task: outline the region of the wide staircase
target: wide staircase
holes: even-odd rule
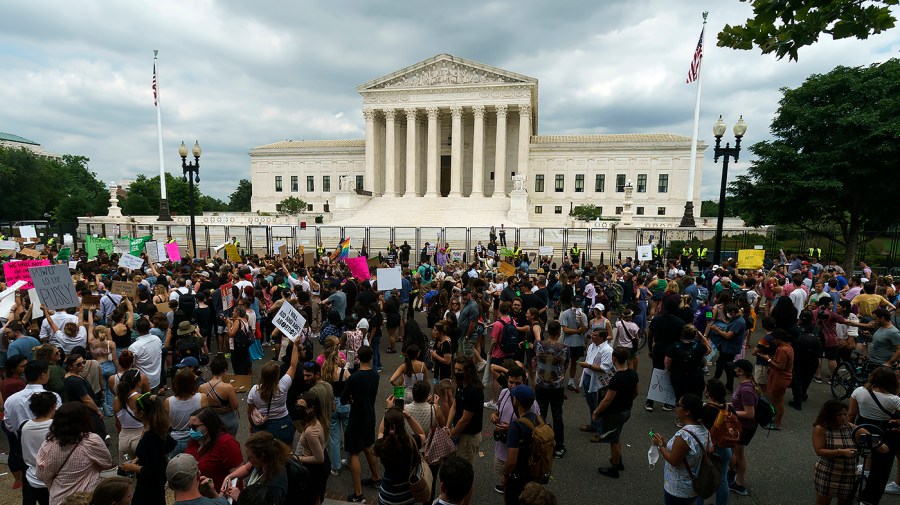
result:
[[[524,223],[512,223],[507,216],[510,200],[504,196],[499,197],[439,197],[435,198],[417,197],[374,197],[359,210],[352,218],[332,223],[338,225],[352,225],[362,222],[369,226],[415,227],[432,226],[479,227],[504,224],[508,228]]]

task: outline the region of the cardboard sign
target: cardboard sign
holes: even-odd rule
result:
[[[463,251],[459,251],[453,250],[450,254],[451,261],[462,262],[463,260]]]
[[[288,256],[288,250],[286,245],[283,244],[278,247],[278,251],[281,257],[283,258],[287,258]]]
[[[27,238],[36,239],[37,237],[35,226],[31,225],[26,226],[20,226],[19,229],[20,233],[20,237]]]
[[[171,262],[181,262],[181,256],[178,244],[174,242],[172,243],[165,244],[167,256]]]
[[[136,295],[138,287],[138,283],[129,282],[116,280],[110,290],[114,294],[134,298]]]
[[[82,297],[82,304],[86,309],[91,308],[99,308],[100,306],[101,299],[99,295],[86,295]]]
[[[18,281],[24,281],[22,289],[27,290],[34,289],[35,285],[33,284],[29,269],[35,267],[51,265],[49,260],[25,260],[23,261],[8,262],[3,265],[5,278],[8,285],[14,284]]]
[[[30,268],[29,271],[37,292],[38,297],[42,303],[52,310],[58,310],[78,306],[80,302],[71,276],[66,265],[50,265]]]
[[[167,245],[161,242],[157,242],[157,253],[158,261],[165,261],[169,260],[166,246]]]
[[[500,272],[508,277],[514,275],[516,270],[514,266],[510,263],[503,261],[505,262],[500,262],[499,267]]]
[[[738,251],[738,263],[737,267],[740,269],[760,269],[763,265],[765,254],[765,250],[749,249],[743,249]]]
[[[380,291],[386,291],[394,289],[402,289],[402,279],[401,270],[398,266],[394,268],[377,268],[377,289]]]
[[[6,257],[15,256],[16,252],[17,251],[13,250],[0,249],[0,257]]]
[[[305,318],[289,303],[283,303],[281,307],[272,320],[272,324],[276,327],[289,339],[294,343],[301,332],[306,322]]]
[[[19,253],[28,257],[34,258],[38,258],[41,256],[41,252],[38,251],[34,249],[28,248],[23,248]]]
[[[637,252],[636,256],[638,261],[652,261],[652,245],[642,245],[637,247]]]
[[[241,263],[241,257],[237,248],[234,244],[226,244],[225,247],[226,253],[229,260],[235,263]]]
[[[158,242],[153,240],[145,242],[144,247],[145,252],[150,262],[155,263],[159,263],[160,259],[158,247]]]
[[[540,246],[539,249],[539,254],[542,256],[552,256],[554,250],[553,246]]]
[[[120,257],[119,262],[119,266],[124,268],[128,270],[140,270],[143,266],[144,262],[142,258],[136,257],[130,254],[126,253]]]
[[[169,306],[168,302],[159,302],[161,303],[156,303],[155,306],[158,312],[166,314],[167,313],[171,312],[171,308]]]
[[[240,375],[224,374],[222,381],[232,385],[237,393],[248,393],[252,386],[252,375]]]
[[[308,267],[313,266],[316,262],[315,257],[315,253],[313,252],[304,252],[303,255],[304,261],[304,265]]]
[[[675,405],[677,401],[674,389],[671,383],[670,377],[666,371],[654,368],[652,374],[647,396],[648,400],[658,401],[668,405]]]
[[[367,264],[369,268],[377,268],[381,265],[381,261],[376,257],[372,258],[367,259]]]
[[[345,262],[349,268],[353,277],[359,280],[365,280],[370,278],[370,275],[367,257],[358,256],[360,257],[346,258]]]
[[[11,240],[0,240],[0,250],[9,250],[16,251],[20,250],[20,246],[18,242]]]
[[[277,251],[277,249],[278,251],[283,244],[284,246],[284,241],[280,240],[277,240],[273,241],[273,249]]]
[[[230,282],[219,287],[222,299],[223,310],[231,309],[234,305],[233,287],[233,283]]]
[[[297,250],[297,254],[301,256],[302,256],[305,254],[305,250],[304,246],[300,245],[302,246],[298,246]]]

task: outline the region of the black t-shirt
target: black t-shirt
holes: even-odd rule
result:
[[[468,411],[473,413],[471,420],[467,426],[462,430],[462,434],[474,435],[480,433],[482,429],[484,402],[484,393],[482,388],[473,385],[461,388],[457,388],[455,399],[457,407],[453,421],[455,425],[462,417],[464,411]]]
[[[669,346],[666,352],[665,356],[672,360],[670,369],[670,373],[673,379],[680,378],[686,378],[702,376],[702,363],[707,350],[705,345],[697,341],[688,343],[679,341]]]
[[[64,389],[63,399],[67,402],[75,402],[80,401],[83,396],[87,395],[93,398],[93,393],[88,382],[80,376],[69,376],[64,378],[63,383]]]
[[[172,438],[167,435],[164,440],[150,430],[142,436],[135,449],[135,456],[139,461],[142,471],[136,475],[136,486],[132,502],[136,505],[165,503],[165,493],[167,453],[174,449],[176,444]]]
[[[562,284],[560,287],[560,292],[559,299],[560,303],[566,305],[571,304],[574,298],[574,292],[572,284]]]
[[[631,409],[633,404],[635,387],[637,387],[639,380],[637,372],[630,368],[625,370],[616,372],[611,379],[608,388],[610,390],[616,391],[616,395],[606,410],[607,413],[616,413],[626,411]]]
[[[135,311],[141,315],[145,315],[151,319],[158,311],[158,310],[152,300],[145,301],[139,301],[135,306]]]
[[[510,422],[507,438],[507,447],[519,449],[516,465],[516,470],[521,473],[525,471],[528,467],[528,461],[531,455],[532,433],[532,429],[524,423],[518,421],[519,417],[516,417],[514,421]],[[535,413],[530,411],[523,416],[531,422],[535,427],[539,426],[539,422]]]
[[[438,380],[451,379],[452,359],[450,364],[444,364],[434,359],[435,372],[435,376]],[[443,357],[449,356],[452,358],[452,344],[449,339],[440,344],[440,346],[436,350],[437,354]]]
[[[358,293],[357,298],[357,304],[365,306],[367,309],[371,309],[377,302],[377,297],[373,291],[369,290],[363,290]]]
[[[400,252],[399,257],[400,255],[400,260],[405,262],[409,260],[411,248],[412,247],[407,244],[405,244],[400,246]]]
[[[501,292],[500,297],[501,302],[504,301],[509,301],[511,302],[514,298],[518,296],[517,291],[518,288],[514,288],[510,286],[506,286]]]
[[[671,314],[660,314],[652,319],[649,326],[653,339],[653,350],[653,362],[654,368],[663,369],[663,365],[665,356],[665,351],[674,343],[680,340],[682,330],[685,324],[683,320]]]
[[[341,397],[341,403],[345,405],[350,404],[351,408],[347,430],[375,430],[375,403],[378,390],[379,374],[372,369],[367,370],[359,370],[352,374],[345,384]]]

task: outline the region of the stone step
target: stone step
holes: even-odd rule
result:
[[[510,199],[505,197],[436,197],[373,197],[349,219],[334,222],[333,224],[346,226],[363,223],[369,226],[419,227],[440,226],[480,227],[503,224],[510,228],[519,225],[508,218]]]

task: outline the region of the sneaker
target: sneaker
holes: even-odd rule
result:
[[[337,477],[340,475],[340,472],[341,471],[332,469],[330,472],[332,476]]]
[[[502,495],[505,491],[504,486],[500,484],[496,484],[494,487],[495,492]]]
[[[381,479],[375,480],[371,478],[365,478],[367,479],[362,479],[361,484],[364,486],[372,487],[376,488],[380,487]]]
[[[567,451],[565,447],[559,449],[554,452],[554,455],[556,459],[561,459],[565,455]]]
[[[651,402],[647,402],[646,404],[645,402],[645,411],[649,412],[653,412],[654,411],[654,407],[652,403]]]
[[[736,484],[737,483],[730,483],[729,486],[730,491],[734,493],[742,496],[746,496],[749,494],[748,491],[745,486],[741,486]]]
[[[364,497],[362,494],[358,495],[356,495],[352,494],[348,496],[347,501],[353,503],[361,503],[365,504],[366,502]]]
[[[617,479],[619,476],[619,468],[615,467],[598,467],[598,473],[605,476]]]
[[[487,409],[494,410],[498,410],[498,406],[493,400],[489,400],[491,401],[484,402],[483,406]]]
[[[900,495],[900,486],[894,481],[890,481],[886,486],[884,492],[886,494],[896,495]]]
[[[821,384],[823,383],[823,381],[821,377],[814,377],[814,379],[813,379],[816,383]]]
[[[347,459],[342,459],[341,462],[342,466],[350,468],[349,467],[349,463]]]
[[[670,412],[675,410],[675,407],[671,405],[665,404],[662,409],[664,410],[662,411]]]

